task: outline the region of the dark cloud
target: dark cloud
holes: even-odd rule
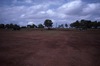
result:
[[[85,1],[81,0],[1,0],[0,3],[1,4],[0,7],[0,24],[1,22],[8,23],[16,23],[21,25],[25,25],[31,23],[40,24],[38,23],[43,23],[45,19],[52,19],[54,23],[68,23],[72,22],[76,20],[84,19],[99,20],[100,20],[100,15],[99,17],[100,13],[100,4],[99,0],[97,0],[97,2],[93,0],[92,1],[88,0],[83,0]]]
[[[81,0],[88,3],[100,3],[100,0]]]

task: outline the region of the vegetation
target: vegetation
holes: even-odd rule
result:
[[[39,23],[38,28],[44,28],[44,27],[41,23],[40,25]]]
[[[4,30],[5,26],[4,24],[0,24],[0,28],[3,28]]]
[[[49,30],[51,28],[53,23],[52,20],[46,19],[44,22],[44,24],[47,28],[48,27]]]
[[[34,24],[30,25],[27,25],[28,28],[36,28],[38,27]]]
[[[13,23],[9,24],[5,24],[7,25],[3,24],[0,24],[0,28],[5,29],[9,29],[16,30],[20,30],[20,26],[16,24],[11,24]]]
[[[88,20],[82,20],[78,21],[77,19],[77,21],[70,24],[71,27],[74,28],[84,29],[88,29],[92,28],[95,29],[100,28],[100,22]]]
[[[16,24],[15,25],[14,24],[12,28],[14,29],[12,30],[20,30],[20,26]]]
[[[62,24],[57,27],[59,28],[64,28],[64,25]]]
[[[47,18],[44,22],[44,25],[42,24],[35,25],[35,24],[25,26],[21,26],[20,28],[20,25],[14,24],[10,23],[12,24],[0,24],[0,29],[6,29],[19,30],[22,28],[42,28],[46,27],[50,30],[52,28],[53,24],[52,20],[48,19]],[[70,27],[73,28],[74,28],[82,30],[92,29],[96,29],[100,28],[100,22],[98,21],[84,20],[77,21],[79,20],[76,21],[70,24]],[[58,25],[58,28],[65,28],[66,27],[67,29],[68,25],[67,23],[65,24]],[[57,27],[56,26],[56,28],[57,28]]]
[[[67,22],[65,25],[66,29],[68,26]]]

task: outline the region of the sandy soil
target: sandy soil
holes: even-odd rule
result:
[[[100,66],[100,30],[78,31],[52,31],[54,30],[48,31],[21,31],[13,31],[7,30],[9,31],[4,30],[0,30],[0,66]]]

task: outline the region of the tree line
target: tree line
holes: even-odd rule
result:
[[[10,29],[15,30],[19,30],[23,28],[44,28],[44,25],[40,24],[37,26],[34,24],[25,26],[21,26],[16,24],[14,24],[10,23],[12,24],[0,24],[0,29]]]
[[[13,23],[9,24],[0,24],[0,28],[5,29],[11,29],[16,30],[20,30],[20,26],[16,24],[11,24]]]
[[[48,19],[47,18],[44,22],[44,24],[35,25],[35,24],[24,26],[22,26],[15,24],[10,23],[12,24],[0,24],[0,28],[4,29],[8,29],[19,30],[22,28],[42,28],[47,27],[45,28],[51,29],[53,25],[53,24],[52,20]],[[70,27],[73,28],[84,29],[88,29],[92,28],[95,29],[100,28],[100,22],[88,20],[82,20],[78,21],[78,20],[70,24]],[[67,22],[66,24],[62,24],[55,28],[63,28],[65,27],[63,26],[68,27],[68,26]]]
[[[85,20],[82,20],[78,21],[78,20],[74,22],[69,25],[73,28],[85,29],[89,29],[91,28],[95,29],[100,28],[100,22],[98,21]]]
[[[52,20],[48,19],[47,18],[44,22],[44,24],[35,25],[35,24],[24,26],[22,26],[15,24],[10,23],[12,24],[0,24],[0,28],[5,29],[20,30],[22,28],[42,28],[47,27],[49,30],[51,28],[53,23]]]

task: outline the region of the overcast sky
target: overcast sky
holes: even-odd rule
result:
[[[34,24],[32,23],[37,24],[39,24],[44,22],[46,18],[47,19],[51,19],[55,25],[57,22],[58,24],[69,23],[67,24],[74,22],[74,21],[84,19],[91,20],[95,21],[94,20],[100,21],[100,0],[0,0],[0,23],[12,23],[16,24],[14,23],[21,25]]]

